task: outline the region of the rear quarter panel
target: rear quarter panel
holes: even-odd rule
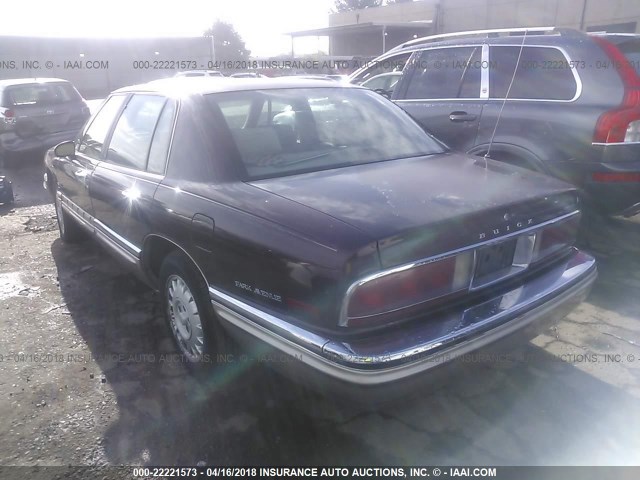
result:
[[[158,188],[154,197],[158,210],[163,212],[153,230],[184,248],[197,263],[210,285],[240,299],[286,316],[295,313],[293,321],[307,319],[320,326],[335,327],[337,323],[337,291],[346,287],[352,277],[380,268],[375,243],[354,228],[314,210],[239,181],[237,169],[230,162],[230,138],[225,132],[214,128],[219,120],[212,116],[197,98],[182,102],[171,149],[167,175]],[[212,224],[209,241],[205,238],[208,218]],[[194,239],[194,219],[196,215],[197,232]]]

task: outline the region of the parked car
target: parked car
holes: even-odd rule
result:
[[[594,259],[572,247],[580,215],[576,188],[550,177],[492,161],[450,152],[442,143],[427,134],[401,109],[369,89],[319,80],[287,79],[160,82],[116,90],[87,124],[76,142],[64,142],[46,155],[46,186],[54,196],[61,239],[70,243],[89,233],[160,292],[167,323],[183,356],[195,365],[207,365],[231,347],[226,335],[258,348],[249,350],[255,356],[270,352],[295,360],[270,362],[301,378],[357,388],[379,386],[401,380],[423,382],[425,371],[517,331],[534,331],[561,317],[584,298],[597,274]]]
[[[390,72],[374,76],[364,81],[361,85],[377,92],[388,98],[391,98],[394,89],[402,75],[402,72]]]
[[[18,153],[47,149],[61,142],[74,139],[90,115],[89,109],[83,99],[73,85],[67,81],[53,78],[18,79],[0,80],[0,160],[6,160]]]
[[[476,155],[485,155],[493,138],[490,154],[492,158],[548,174],[578,186],[592,210],[609,215],[633,215],[640,212],[640,133],[640,35],[590,34],[557,28],[482,31],[440,35],[410,41],[381,56],[372,65],[353,73],[352,82],[362,83],[385,72],[403,72],[391,98],[433,134],[454,149]]]
[[[176,73],[174,77],[225,77],[220,71],[212,70],[189,70],[187,71],[181,71]]]
[[[266,78],[266,76],[260,73],[256,72],[237,72],[239,73],[234,73],[230,75],[230,77],[235,78]]]
[[[348,82],[351,80],[350,79],[349,75],[341,74],[327,74],[326,77],[336,81],[343,82]]]
[[[12,184],[10,180],[4,176],[0,176],[0,204],[9,204],[13,203],[14,199],[13,193]]]

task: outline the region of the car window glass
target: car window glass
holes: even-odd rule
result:
[[[231,99],[219,103],[219,106],[224,116],[226,121],[231,128],[242,128],[246,121],[249,114],[250,103],[239,100]]]
[[[576,95],[577,86],[570,64],[562,52],[556,48],[536,47],[524,47],[514,78],[514,73],[520,52],[520,46],[492,46],[490,52],[490,98],[504,98],[513,77],[513,84],[509,93],[509,98],[524,99],[571,100]]]
[[[166,99],[162,96],[148,95],[134,95],[127,104],[116,125],[110,142],[107,157],[107,161],[128,167],[142,170],[146,168],[147,159],[154,131]]]
[[[100,159],[102,148],[112,124],[122,105],[126,98],[124,95],[114,95],[106,101],[89,126],[82,138],[78,150],[88,156],[95,159]]]
[[[292,111],[292,106],[287,102],[283,102],[282,100],[269,98],[264,103],[257,123],[259,126],[264,125],[270,125],[274,123],[274,117],[283,118],[283,114]]]
[[[396,72],[402,72],[411,55],[411,52],[407,52],[399,55],[392,56],[382,60],[373,60],[371,66],[362,72],[352,80],[352,83],[357,84],[361,84],[366,81],[383,73]]]
[[[389,81],[393,77],[386,75],[374,77],[361,84],[365,87],[374,90],[378,89],[382,89],[387,90],[388,85]]]
[[[319,88],[303,89],[299,88],[214,94],[207,95],[213,109],[222,114],[229,130],[228,135],[233,141],[236,152],[231,152],[245,168],[250,178],[263,178],[345,166],[419,156],[442,152],[442,146],[427,134],[401,110],[392,107],[387,100],[367,89]],[[228,108],[231,102],[236,108],[251,112],[246,123],[239,126],[234,114],[235,110]],[[271,104],[271,114],[263,114],[268,108]]]
[[[168,101],[163,109],[154,133],[148,160],[147,171],[153,173],[162,174],[164,173],[171,137],[176,106],[174,101]]]
[[[440,99],[463,98],[479,98],[480,93],[481,65],[481,47],[460,47],[426,50],[414,63],[414,71],[407,89],[406,99]]]

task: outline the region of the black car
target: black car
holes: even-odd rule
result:
[[[552,178],[490,160],[453,153],[423,131],[402,109],[368,89],[319,80],[273,79],[195,79],[191,82],[165,81],[114,91],[75,141],[61,144],[46,154],[47,187],[54,196],[62,240],[69,243],[89,233],[160,291],[168,324],[184,357],[198,365],[214,362],[228,347],[227,334],[241,341],[259,343],[253,353],[273,349],[297,361],[273,362],[309,380],[319,371],[321,381],[331,378],[344,385],[371,386],[420,377],[416,374],[520,330],[532,331],[564,316],[585,297],[597,274],[594,259],[572,247],[580,215],[576,189]]]
[[[18,79],[0,80],[0,161],[9,159],[16,154],[20,153],[47,149],[63,141],[73,140],[89,117],[90,111],[84,100],[70,82],[54,78],[32,78],[30,79]]]
[[[590,211],[608,215],[635,215],[640,209],[640,35],[606,34],[587,34],[567,29],[541,28],[530,29],[493,30],[439,35],[414,40],[399,46],[352,75],[352,82],[359,84],[386,72],[403,72],[393,91],[392,99],[430,132],[456,150],[483,156],[489,151],[492,158],[551,175],[580,187]]]

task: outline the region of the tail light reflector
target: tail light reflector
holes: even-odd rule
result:
[[[13,110],[0,108],[0,131],[6,131],[11,130],[16,123],[17,119]]]
[[[634,133],[640,120],[640,78],[633,67],[623,53],[612,43],[602,38],[594,37],[594,41],[600,45],[611,61],[612,65],[619,73],[624,84],[625,91],[623,101],[619,108],[603,113],[598,120],[593,139],[594,143],[622,143],[639,141]]]
[[[533,262],[541,260],[548,256],[574,244],[576,240],[580,222],[580,215],[576,215],[564,221],[552,224],[543,229],[537,236],[537,240],[534,250],[534,255]]]
[[[356,327],[373,326],[402,319],[413,312],[420,313],[427,303],[432,307],[441,305],[468,290],[478,289],[511,277],[525,270],[532,264],[574,245],[580,223],[580,215],[576,214],[568,218],[548,225],[532,233],[527,233],[492,244],[436,260],[406,265],[364,279],[353,286],[347,294],[340,321],[341,326]],[[498,256],[484,261],[482,256],[485,249]]]
[[[640,182],[640,172],[597,172],[592,174],[592,180],[596,182],[608,183],[629,182]]]
[[[349,298],[346,315],[346,325],[353,326],[359,324],[370,324],[370,318],[432,300],[469,288],[471,280],[471,274],[473,266],[473,252],[469,251],[458,255],[422,264],[404,266],[380,276],[365,280],[357,286]]]

